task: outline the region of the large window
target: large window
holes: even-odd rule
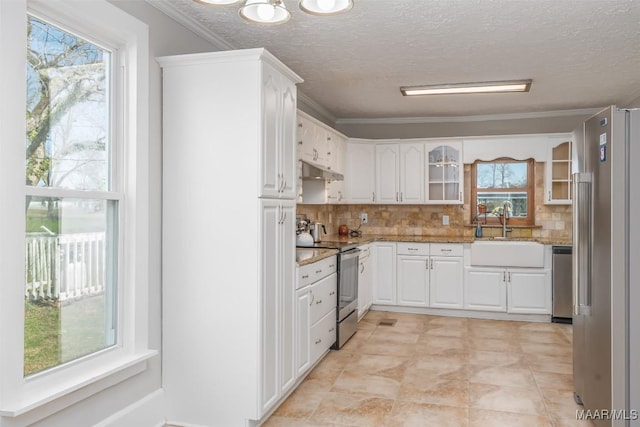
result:
[[[472,165],[471,180],[472,191],[471,198],[471,204],[472,220],[478,219],[481,223],[494,224],[501,224],[506,210],[509,224],[520,225],[534,225],[534,190],[535,186],[534,171],[534,163],[533,159],[522,161],[510,159],[498,159],[490,162],[477,161]]]
[[[35,17],[28,16],[27,76],[26,191],[25,339],[24,374],[29,375],[115,345],[117,326],[116,282],[118,277],[116,259],[119,193],[114,188],[111,171],[117,169],[113,160],[111,136],[112,55],[109,50]]]
[[[158,352],[149,349],[149,217],[148,26],[104,0],[70,2],[39,0],[0,2],[0,54],[2,58],[0,89],[4,100],[0,105],[0,219],[4,235],[0,242],[0,270],[3,282],[0,288],[0,379],[0,424],[23,425],[30,424],[146,370],[146,361]]]

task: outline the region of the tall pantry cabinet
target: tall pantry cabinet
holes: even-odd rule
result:
[[[296,161],[295,157],[296,85],[302,80],[263,48],[158,58],[163,70],[163,385],[170,406],[168,422],[185,425],[240,426],[257,424],[292,387],[295,379],[295,326],[293,320],[295,301],[295,231]]]

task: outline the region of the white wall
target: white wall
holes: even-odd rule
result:
[[[150,287],[149,334],[150,348],[161,350],[161,165],[161,73],[154,57],[175,54],[200,52],[217,50],[211,44],[200,38],[143,1],[112,0],[111,3],[149,25],[150,57],[149,93],[150,99],[149,139],[150,143],[149,167],[150,173],[150,215],[148,223],[150,239],[149,253],[150,265],[149,279]],[[132,427],[161,426],[164,421],[164,411],[162,395],[161,356],[150,359],[148,369],[144,372],[40,421],[33,425],[37,427],[59,427],[100,425],[105,426]]]

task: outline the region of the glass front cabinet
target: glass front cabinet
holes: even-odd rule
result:
[[[546,185],[545,204],[564,204],[568,205],[572,203],[571,187],[572,171],[572,152],[571,141],[564,141],[564,142],[553,144],[550,146],[545,169],[545,181]]]
[[[463,204],[463,188],[464,178],[462,152],[462,141],[443,141],[441,142],[430,142],[425,144],[425,160],[426,166],[425,170],[426,188],[425,204]]]

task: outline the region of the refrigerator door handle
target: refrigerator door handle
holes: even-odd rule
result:
[[[590,272],[593,225],[593,208],[592,185],[593,177],[591,173],[574,173],[573,178],[573,210],[574,214],[573,231],[573,315],[584,315],[589,316],[591,312],[591,276]]]

